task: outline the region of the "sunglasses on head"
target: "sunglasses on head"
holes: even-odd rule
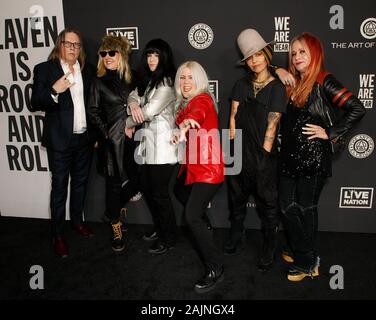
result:
[[[108,51],[100,51],[99,53],[102,58],[106,57],[107,53],[110,57],[114,57],[118,51],[116,50],[112,50]]]

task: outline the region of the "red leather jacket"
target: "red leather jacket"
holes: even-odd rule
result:
[[[179,177],[185,169],[187,171],[185,184],[191,184],[196,182],[200,182],[214,184],[220,183],[224,181],[224,165],[221,146],[218,129],[218,122],[217,113],[215,109],[213,101],[209,94],[205,93],[196,96],[190,100],[186,107],[178,112],[176,120],[177,125],[188,119],[192,119],[198,122],[202,128],[198,129],[190,129],[187,134],[186,155],[179,172]]]

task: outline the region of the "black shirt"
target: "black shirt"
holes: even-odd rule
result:
[[[268,123],[268,116],[270,112],[284,113],[286,109],[286,91],[284,85],[277,79],[270,81],[265,87],[261,89],[255,97],[254,96],[253,88],[251,79],[248,77],[244,77],[236,82],[233,88],[231,98],[234,101],[238,101],[239,105],[235,119],[237,129],[242,129],[243,133],[243,141],[252,144],[250,147],[254,152],[263,148],[265,134]],[[273,152],[276,150],[273,147]]]
[[[286,91],[284,85],[278,79],[274,79],[265,86],[257,95],[255,99],[266,106],[269,112],[273,112],[286,113],[286,104],[287,100],[286,95]],[[250,98],[254,98],[254,94],[253,89],[252,82],[248,76],[238,80],[235,84],[232,90],[231,96],[231,100],[240,102],[244,100],[248,97]]]

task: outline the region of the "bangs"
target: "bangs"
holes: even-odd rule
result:
[[[121,50],[121,46],[116,38],[109,37],[104,39],[99,49],[99,51],[103,51],[104,50],[106,51],[115,50],[120,52]]]
[[[161,53],[160,49],[157,48],[153,46],[150,47],[145,50],[145,54],[147,55],[148,54],[157,53],[155,54],[161,55]]]
[[[114,44],[104,44],[99,48],[98,52],[101,51],[116,51],[120,52],[120,49],[118,45]]]

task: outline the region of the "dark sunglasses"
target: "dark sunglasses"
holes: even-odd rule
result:
[[[99,53],[102,58],[106,57],[107,53],[110,57],[114,57],[118,51],[114,50],[109,50],[111,51],[100,51]]]

